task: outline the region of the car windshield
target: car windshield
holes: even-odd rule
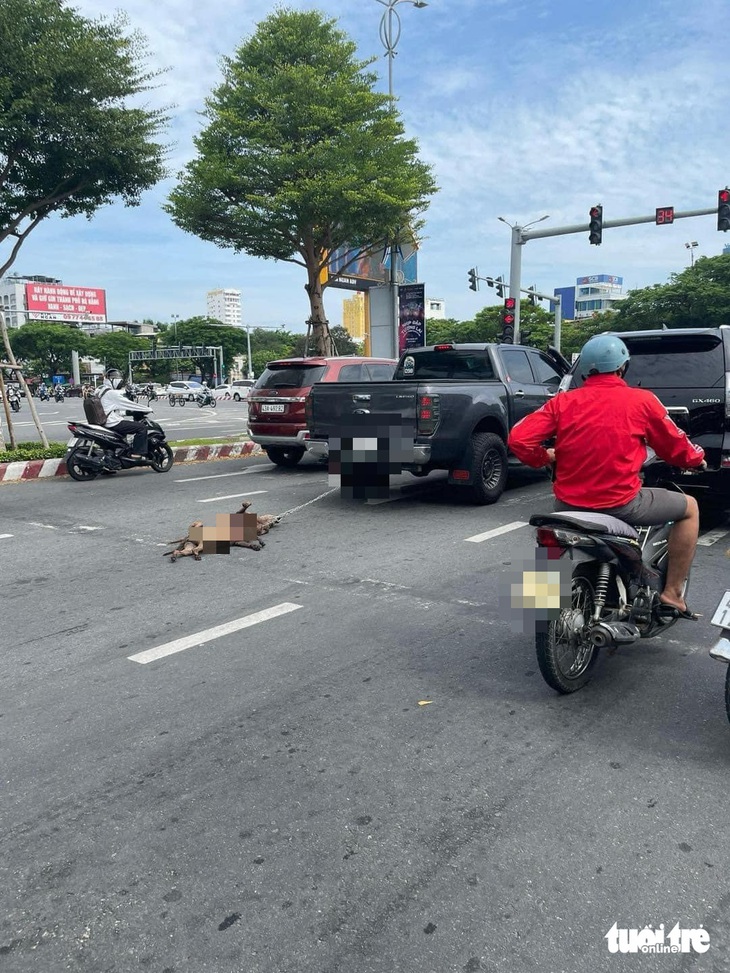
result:
[[[257,381],[255,387],[258,392],[263,389],[282,388],[303,388],[308,387],[321,380],[327,367],[323,365],[308,365],[299,363],[295,365],[278,365],[274,364],[267,367]]]
[[[660,330],[655,336],[630,337],[626,335],[621,336],[630,351],[630,362],[626,377],[627,383],[632,386],[651,389],[662,388],[720,388],[724,386],[726,369],[722,339],[719,335],[709,334],[685,335],[672,335]],[[579,359],[575,365],[572,388],[582,384]]]

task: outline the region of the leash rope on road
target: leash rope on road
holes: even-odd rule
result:
[[[335,487],[331,489],[313,499],[306,502],[285,512],[279,516],[282,518],[288,515],[304,508],[309,505],[314,503],[330,494],[340,487]]]

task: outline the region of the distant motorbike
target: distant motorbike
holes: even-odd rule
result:
[[[199,407],[209,406],[215,408],[217,404],[212,392],[210,389],[206,388],[196,393],[196,401]]]
[[[19,394],[14,388],[9,388],[7,394],[8,402],[12,411],[18,413],[21,407],[21,402]]]
[[[60,386],[56,386],[54,392],[54,396],[55,402],[59,403],[64,401],[65,397],[64,391]]]
[[[125,435],[115,432],[112,428],[80,422],[68,423],[68,429],[73,434],[68,443],[65,460],[68,473],[77,481],[89,481],[103,473],[108,474],[135,467],[148,467],[161,474],[173,468],[174,454],[166,439],[165,433],[161,426],[146,414],[132,413],[134,419],[144,421],[148,426],[148,455],[144,460],[131,457],[132,445]]]
[[[45,402],[50,400],[50,396],[48,390],[45,386],[41,386],[38,393],[38,396],[41,401]]]
[[[668,538],[672,524],[635,528],[616,518],[589,511],[558,511],[530,517],[530,524],[536,527],[538,549],[542,551],[546,572],[550,572],[551,563],[564,559],[571,562],[571,584],[570,603],[548,622],[538,623],[536,634],[536,653],[541,674],[550,687],[562,694],[575,692],[588,682],[600,649],[611,649],[664,633],[683,615],[661,603],[659,596],[664,587],[668,561]],[[674,483],[666,482],[662,486],[682,492]]]

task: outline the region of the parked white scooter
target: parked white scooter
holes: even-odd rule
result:
[[[710,650],[710,656],[714,659],[728,665],[725,683],[725,703],[727,716],[730,721],[730,590],[726,590],[723,595],[711,620],[711,624],[722,630],[720,637]]]

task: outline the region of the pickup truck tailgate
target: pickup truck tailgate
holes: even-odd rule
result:
[[[415,427],[417,419],[417,405],[418,383],[399,381],[386,383],[317,383],[310,392],[309,415],[309,431],[312,439],[325,439],[332,435],[337,435],[349,421],[359,421],[355,418],[366,414],[400,416],[404,424]]]

